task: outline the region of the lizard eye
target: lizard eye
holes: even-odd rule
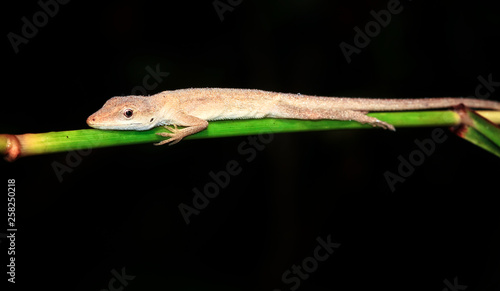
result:
[[[126,118],[131,118],[133,115],[133,110],[131,109],[126,109],[123,113]]]

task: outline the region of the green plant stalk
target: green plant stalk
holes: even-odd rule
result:
[[[480,115],[473,111],[466,109],[466,113],[471,122],[471,126],[475,129],[480,133],[493,142],[496,146],[500,147],[500,128],[489,120]]]
[[[6,159],[12,161],[19,157],[75,150],[142,143],[159,142],[165,138],[154,134],[158,132],[166,132],[166,128],[158,127],[148,131],[115,131],[88,129],[31,134],[11,135],[0,135],[0,152],[7,155]],[[206,130],[187,137],[184,139],[195,139],[262,134],[290,132],[347,129],[374,128],[372,126],[356,122],[329,120],[319,120],[315,121],[305,120],[273,119],[255,119],[251,120],[234,120],[212,121]],[[460,115],[453,111],[410,111],[408,112],[379,112],[367,114],[394,125],[396,128],[407,127],[438,126],[455,126],[461,123]],[[500,111],[477,111],[495,123],[500,123]]]
[[[456,108],[456,110],[461,119],[462,125],[453,129],[452,129],[457,135],[482,148],[500,157],[500,128],[489,120],[473,111],[463,106]]]
[[[475,145],[480,147],[489,152],[499,157],[500,157],[500,147],[493,142],[474,128],[470,126],[463,125],[453,131],[460,137],[470,142]]]

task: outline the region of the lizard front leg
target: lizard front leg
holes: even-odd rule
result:
[[[208,122],[205,120],[183,113],[178,113],[175,117],[171,122],[174,127],[168,126],[169,125],[163,126],[171,132],[167,132],[155,133],[158,135],[165,137],[169,137],[169,139],[164,140],[153,145],[162,145],[168,143],[171,145],[175,144],[182,140],[185,137],[201,131],[207,128]],[[180,129],[177,128],[177,125],[182,126],[186,126],[186,128]]]

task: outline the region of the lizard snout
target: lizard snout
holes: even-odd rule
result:
[[[86,122],[90,127],[94,127],[95,122],[95,118],[96,119],[94,114],[90,116],[89,116],[86,121]]]

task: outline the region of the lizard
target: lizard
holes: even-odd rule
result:
[[[161,136],[169,138],[154,145],[173,144],[177,143],[187,136],[201,131],[207,128],[209,121],[220,120],[275,118],[314,120],[326,119],[337,120],[350,120],[395,131],[394,126],[378,119],[365,115],[371,111],[396,111],[443,108],[463,104],[467,107],[500,110],[500,102],[467,98],[430,98],[408,99],[389,99],[334,97],[326,97],[265,91],[252,89],[198,88],[165,91],[149,96],[132,96],[114,97],[110,99],[96,112],[88,117],[87,124],[92,128],[108,130],[132,130],[143,131],[158,126],[164,126],[169,132],[155,133]],[[178,130],[177,126],[185,127]]]

